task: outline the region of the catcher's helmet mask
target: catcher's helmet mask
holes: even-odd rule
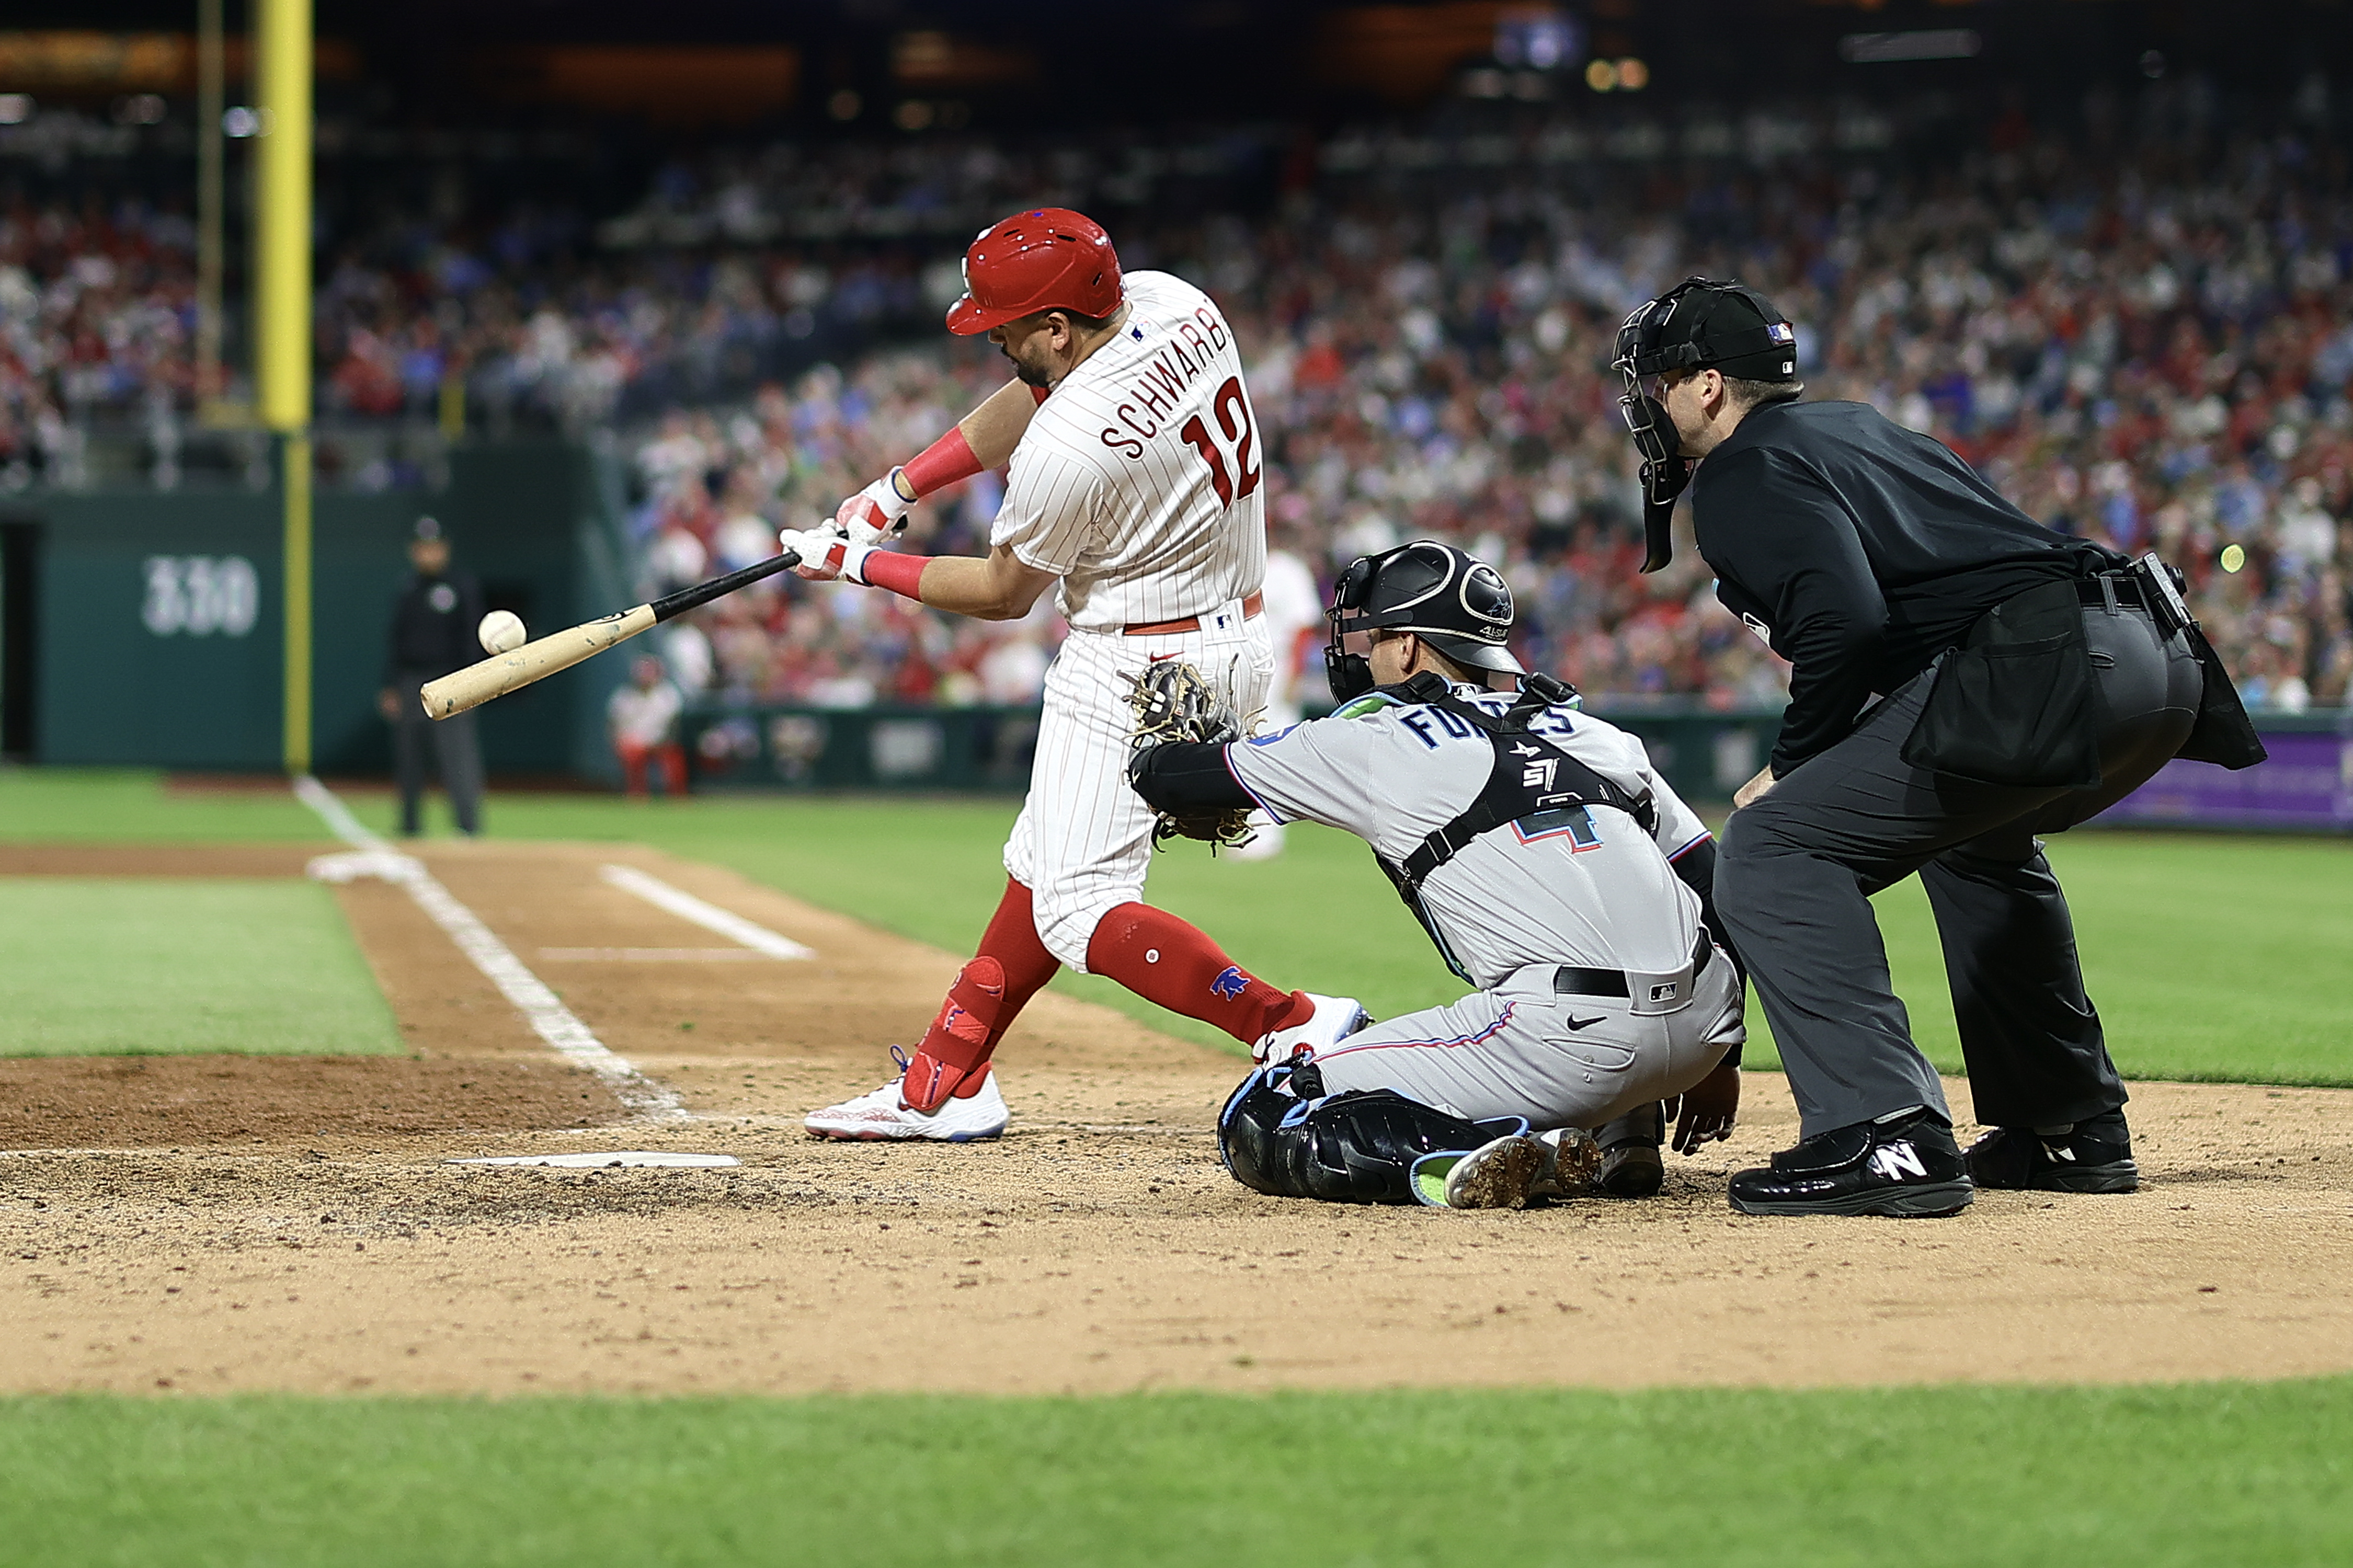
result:
[[[1681,438],[1661,398],[1670,373],[1714,368],[1732,379],[1797,383],[1795,329],[1767,298],[1737,282],[1692,277],[1629,314],[1619,331],[1613,365],[1622,379],[1620,408],[1642,460],[1641,479],[1645,502],[1646,556],[1641,571],[1658,571],[1672,561],[1671,519],[1673,503],[1689,483],[1694,461],[1681,453]]]
[[[1510,589],[1495,568],[1450,545],[1422,539],[1353,562],[1339,578],[1327,616],[1331,629],[1325,654],[1327,679],[1335,700],[1345,701],[1373,689],[1375,682],[1366,656],[1345,650],[1343,638],[1356,632],[1414,632],[1455,663],[1468,668],[1519,676],[1526,672],[1506,646],[1515,613]]]

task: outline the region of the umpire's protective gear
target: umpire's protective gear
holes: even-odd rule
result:
[[[1786,317],[1766,297],[1735,281],[1693,277],[1629,314],[1618,335],[1614,367],[1621,376],[1620,409],[1643,461],[1640,476],[1645,497],[1646,557],[1641,571],[1656,572],[1672,560],[1671,521],[1673,503],[1690,482],[1693,465],[1680,451],[1680,438],[1661,401],[1657,377],[1671,372],[1715,368],[1728,378],[1789,384],[1793,396],[1799,389],[1795,331]]]
[[[1474,1123],[1385,1089],[1324,1096],[1321,1078],[1312,1062],[1268,1065],[1254,1072],[1237,1089],[1219,1115],[1218,1129],[1221,1158],[1237,1181],[1264,1194],[1335,1201],[1403,1204],[1416,1202],[1409,1180],[1414,1163],[1431,1152],[1468,1152],[1499,1137],[1526,1132],[1529,1124],[1519,1117]]]
[[[1344,651],[1343,638],[1349,634],[1379,630],[1418,634],[1454,663],[1467,668],[1520,676],[1525,671],[1506,646],[1515,613],[1510,589],[1495,568],[1450,545],[1421,539],[1374,556],[1357,558],[1340,576],[1327,616],[1331,629],[1326,653],[1327,678],[1335,700],[1345,701],[1372,689],[1374,682],[1366,658]]]

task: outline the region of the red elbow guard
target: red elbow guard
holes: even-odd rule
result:
[[[959,426],[951,430],[902,466],[901,471],[916,500],[979,473],[983,468]]]

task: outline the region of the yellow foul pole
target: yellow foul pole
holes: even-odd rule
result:
[[[311,304],[311,248],[312,175],[312,11],[311,0],[256,0],[259,199],[255,226],[257,410],[263,426],[278,437],[284,529],[282,565],[285,585],[283,758],[289,773],[306,773],[311,766],[311,469],[310,439]]]

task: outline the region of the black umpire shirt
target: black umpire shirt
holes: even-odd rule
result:
[[[2111,551],[2053,532],[2006,501],[1944,444],[1890,421],[1867,404],[1827,400],[1757,406],[1695,469],[1692,492],[1698,548],[1717,576],[1718,598],[1793,666],[1789,700],[1770,763],[1781,777],[1846,736],[1872,695],[1894,693],[1963,637],[1986,610],[2039,584],[2124,564]]]
[[[434,679],[470,665],[483,656],[477,640],[479,624],[484,613],[481,592],[471,575],[453,571],[437,578],[412,574],[396,602],[390,633],[387,684],[394,684],[400,677]]]

